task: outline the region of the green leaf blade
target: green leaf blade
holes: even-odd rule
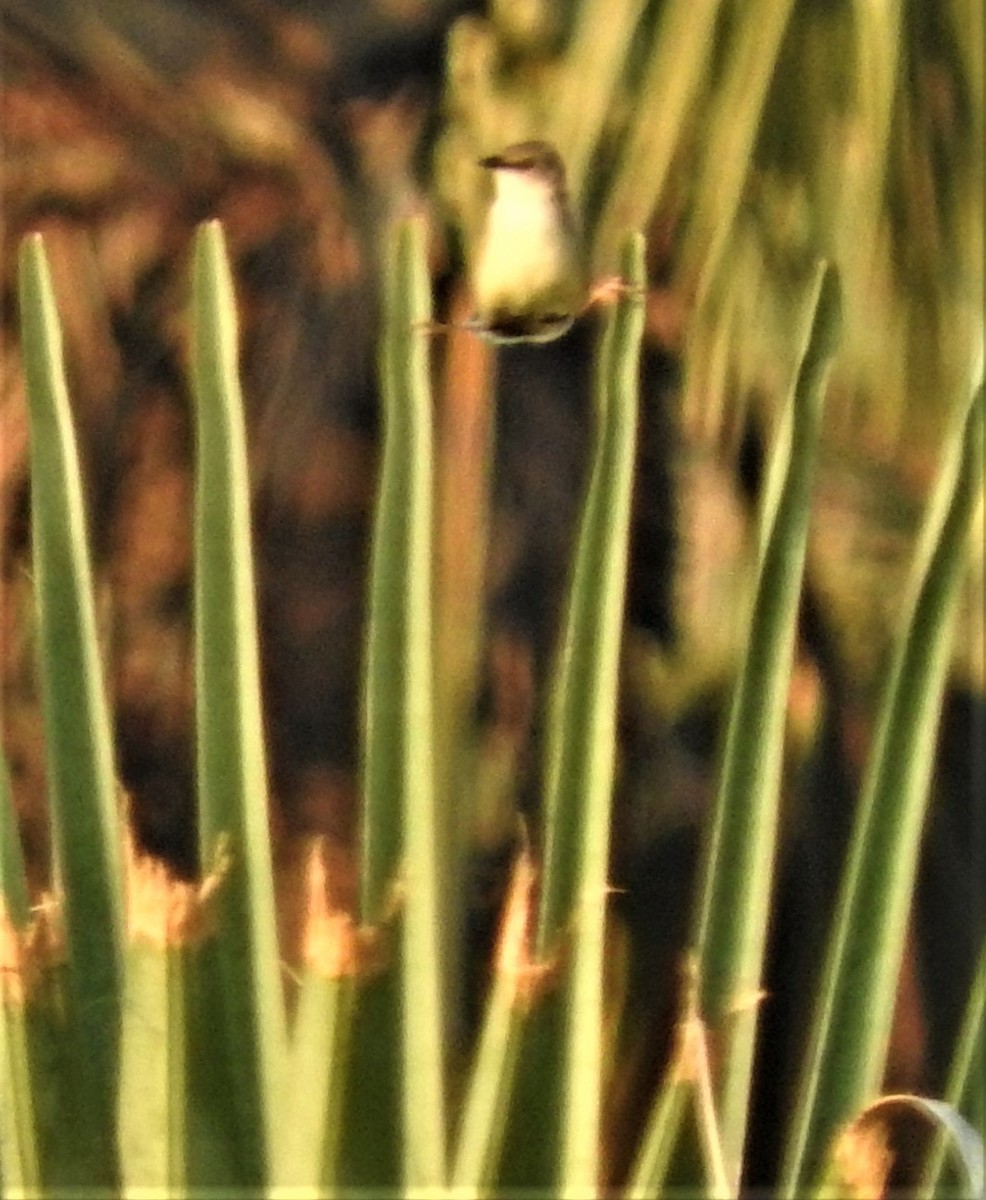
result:
[[[238,1083],[233,1099],[240,1109],[253,1159],[250,1176],[258,1184],[279,1170],[275,1132],[286,1040],[275,917],[252,552],[246,438],[237,364],[237,331],[232,279],[220,225],[212,221],[198,228],[194,245],[193,284],[194,343],[192,372],[196,431],[195,545],[195,654],[200,852],[205,865],[228,853],[229,874],[220,896],[223,1026]]]
[[[361,923],[400,948],[385,970],[396,972],[396,981],[374,979],[361,993],[354,1032],[354,1071],[363,1060],[374,1064],[370,1075],[396,1095],[400,1113],[399,1155],[402,1183],[409,1190],[444,1186],[446,1170],[441,928],[438,906],[441,865],[438,852],[434,751],[432,601],[433,515],[433,420],[428,351],[431,299],[426,257],[426,228],[422,219],[409,219],[394,226],[386,257],[380,369],[383,409],[383,441],[372,543],[363,703]],[[365,1169],[381,1169],[379,1157]]]
[[[596,439],[590,479],[575,546],[568,603],[551,695],[545,765],[545,833],[544,870],[533,946],[516,957],[521,970],[532,974],[522,1033],[516,1076],[511,1082],[507,1139],[510,1176],[503,1183],[518,1183],[522,1169],[528,1172],[523,1182],[559,1189],[565,1195],[585,1194],[598,1187],[603,1067],[603,968],[607,910],[610,818],[615,760],[617,692],[625,594],[632,485],[636,442],[639,366],[645,278],[643,237],[634,233],[621,246],[620,271],[625,290],[610,315],[596,363]]]
[[[906,926],[912,896],[957,599],[972,521],[982,491],[983,391],[981,381],[951,441],[945,464],[928,508],[911,575],[908,614],[899,631],[894,661],[881,703],[879,728],[864,783],[843,881],[795,1117],[786,1150],[783,1179],[784,1194],[791,1197],[819,1180],[827,1147],[836,1130],[877,1095],[887,1051]]]
[[[21,243],[19,266],[20,302],[31,449],[33,567],[39,635],[39,670],[42,688],[49,799],[57,875],[60,879],[74,1010],[86,1045],[86,1110],[108,1148],[114,1107],[122,965],[122,874],[111,728],[100,663],[81,476],[65,378],[61,336],[50,270],[41,236],[33,233]],[[108,1149],[103,1168],[109,1185],[116,1169]]]

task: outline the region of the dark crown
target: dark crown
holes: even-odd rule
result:
[[[487,156],[479,160],[479,165],[491,170],[535,171],[546,177],[560,189],[565,187],[565,169],[563,161],[555,148],[548,142],[541,140],[531,140],[510,145],[498,154]]]

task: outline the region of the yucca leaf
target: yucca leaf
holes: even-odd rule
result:
[[[246,1176],[243,1182],[257,1185],[278,1174],[276,1134],[285,1052],[285,1025],[275,918],[249,503],[249,484],[243,405],[238,376],[236,314],[232,279],[220,225],[212,221],[198,228],[194,248],[192,377],[195,403],[196,453],[195,528],[195,658],[197,736],[197,777],[201,862],[208,864],[228,855],[229,873],[218,899],[217,957],[223,986],[214,992],[221,1010],[219,1020],[235,1084],[230,1100],[239,1113]]]
[[[819,1180],[827,1148],[836,1130],[877,1096],[888,1047],[907,919],[912,898],[959,585],[965,564],[972,518],[982,493],[983,393],[981,380],[948,446],[946,459],[929,506],[914,560],[909,595],[881,705],[878,730],[865,777],[839,900],[784,1167],[783,1186],[785,1196],[801,1195]]]
[[[446,1172],[441,940],[438,904],[441,867],[435,809],[432,616],[433,482],[432,407],[428,355],[431,303],[424,221],[411,218],[393,229],[385,263],[384,318],[380,355],[384,429],[372,549],[363,709],[363,801],[360,921],[381,943],[385,964],[375,978],[362,981],[354,1019],[351,1110],[347,1117],[346,1178],[361,1186],[402,1186],[409,1191],[443,1186]],[[369,1140],[367,1122],[376,1122],[377,1141]]]
[[[21,243],[19,270],[20,304],[31,448],[33,570],[38,621],[39,672],[42,685],[49,806],[68,957],[73,1018],[78,1024],[84,1097],[79,1097],[79,1109],[94,1131],[93,1148],[103,1147],[99,1183],[109,1187],[115,1178],[112,1131],[115,1098],[122,971],[122,894],[118,802],[109,714],[105,695],[97,635],[81,476],[65,379],[61,337],[50,270],[40,235],[32,234]]]

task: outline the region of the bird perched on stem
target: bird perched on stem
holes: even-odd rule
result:
[[[546,141],[525,141],[479,160],[479,165],[492,173],[493,192],[473,261],[472,278],[475,314],[469,326],[492,340],[546,342],[563,335],[587,306],[589,291],[581,240],[568,194],[564,164],[558,152]]]

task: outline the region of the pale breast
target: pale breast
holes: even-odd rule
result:
[[[522,305],[547,291],[553,291],[572,274],[570,247],[560,224],[557,204],[549,185],[542,180],[520,172],[502,171],[496,175],[496,193],[488,215],[486,228],[474,270],[474,287],[478,306],[515,303]]]

